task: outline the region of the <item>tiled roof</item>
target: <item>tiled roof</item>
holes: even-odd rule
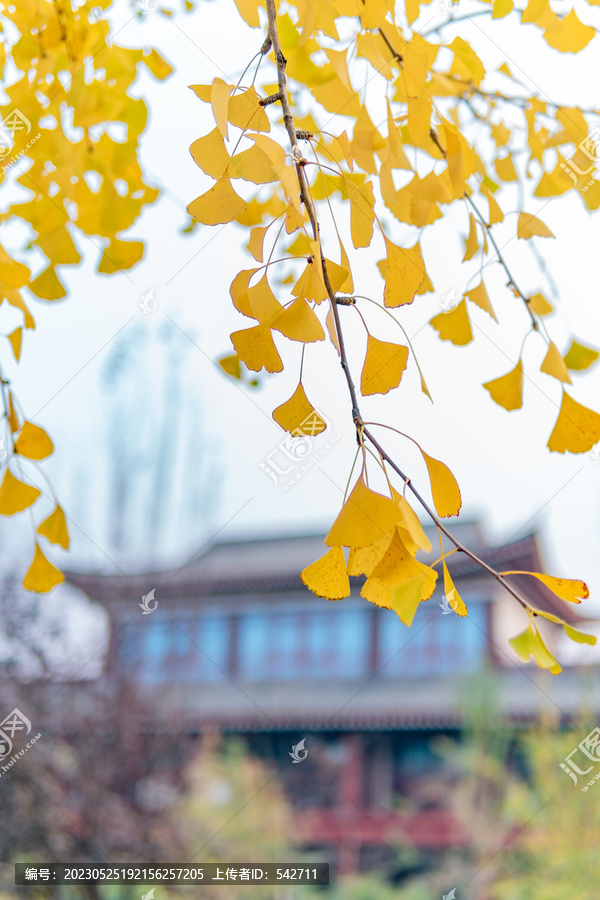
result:
[[[326,552],[322,535],[297,535],[214,543],[180,566],[166,571],[150,571],[138,574],[67,573],[67,580],[94,599],[112,606],[128,603],[155,589],[159,598],[182,600],[189,597],[196,601],[217,596],[255,594],[259,592],[267,595],[287,590],[305,590],[300,578],[301,570]],[[455,537],[495,569],[523,569],[529,571],[542,571],[535,537],[531,535],[497,548],[486,546],[477,523],[465,522],[451,525]],[[536,608],[558,614],[572,624],[583,620],[572,607],[559,600],[537,580],[523,576],[514,576],[514,583]],[[447,564],[454,578],[467,582],[476,578],[488,578],[478,565],[463,553],[457,552],[448,557]],[[431,554],[419,554],[423,562],[431,563],[439,556],[437,528],[426,528],[433,548]],[[444,537],[444,551],[453,547]]]

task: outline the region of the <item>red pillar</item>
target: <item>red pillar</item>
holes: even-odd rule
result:
[[[357,871],[359,863],[359,829],[354,827],[355,823],[359,823],[362,816],[362,799],[364,795],[363,784],[363,744],[362,735],[354,734],[345,736],[344,742],[346,751],[345,758],[342,764],[338,783],[340,787],[338,812],[342,828],[342,842],[339,848],[337,866],[339,875],[345,875]]]

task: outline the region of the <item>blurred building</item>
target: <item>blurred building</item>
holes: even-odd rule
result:
[[[582,688],[573,670],[556,679],[535,665],[519,664],[505,642],[528,624],[527,616],[496,582],[461,552],[446,559],[453,579],[470,612],[464,620],[443,606],[443,582],[430,600],[420,605],[411,629],[407,629],[393,612],[378,608],[360,598],[361,579],[354,579],[352,596],[338,604],[316,598],[302,585],[299,572],[325,552],[321,536],[299,536],[216,544],[178,570],[133,576],[71,574],[68,580],[105,606],[111,621],[111,641],[105,678],[130,681],[149,697],[153,720],[145,726],[154,736],[156,764],[165,768],[181,764],[187,746],[206,730],[242,735],[250,750],[275,765],[297,812],[298,840],[308,849],[317,849],[342,872],[383,864],[391,849],[410,844],[426,856],[467,841],[459,823],[453,819],[446,802],[447,773],[435,746],[441,737],[459,738],[474,685],[491,671],[497,713],[514,722],[531,723],[547,708],[568,715],[580,706]],[[486,545],[476,523],[454,524],[455,536],[498,570],[543,571],[534,534],[494,550]],[[535,608],[561,616],[572,624],[582,621],[571,605],[561,602],[536,579],[521,575],[512,580]],[[139,604],[153,590],[158,606],[145,615]],[[551,650],[558,629],[539,617]],[[435,548],[438,533],[429,534]]]

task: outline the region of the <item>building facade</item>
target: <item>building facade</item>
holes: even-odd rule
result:
[[[298,841],[306,848],[319,851],[343,873],[378,866],[400,855],[407,870],[414,862],[404,847],[418,847],[421,859],[469,840],[446,803],[444,760],[436,750],[441,739],[460,740],[470,690],[486,676],[493,683],[498,716],[527,725],[550,705],[571,713],[580,701],[580,687],[574,672],[564,672],[558,683],[550,673],[517,661],[505,641],[527,625],[527,617],[512,598],[464,554],[454,553],[446,559],[452,578],[470,613],[462,620],[443,603],[443,583],[429,601],[420,604],[411,629],[406,628],[392,611],[380,609],[360,598],[361,579],[353,579],[352,596],[338,603],[315,598],[302,584],[299,572],[325,552],[320,535],[218,543],[180,569],[128,577],[72,573],[68,580],[106,608],[112,633],[104,678],[129,681],[150,698],[156,730],[167,736],[163,743],[168,758],[170,743],[210,731],[239,735],[251,751],[275,766],[298,815]],[[533,534],[496,550],[486,545],[476,523],[455,525],[456,536],[498,570],[544,571]],[[514,582],[535,608],[565,617],[572,625],[582,621],[573,608],[561,602],[535,578],[514,575]],[[153,591],[157,605],[152,613],[139,608],[140,600]],[[540,618],[551,649],[555,630]],[[560,690],[560,704],[552,698]]]

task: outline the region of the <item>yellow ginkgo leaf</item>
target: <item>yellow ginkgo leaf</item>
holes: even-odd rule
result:
[[[172,66],[166,62],[166,61],[156,50],[152,49],[149,54],[143,57],[143,61],[150,71],[157,79],[162,80],[170,75],[173,70]],[[165,12],[163,9],[161,12]]]
[[[555,344],[551,340],[549,346],[541,367],[542,372],[551,376],[564,383],[572,383],[568,369]]]
[[[16,412],[13,401],[12,392],[9,391],[8,394],[9,401],[8,420],[9,427],[12,435],[13,434],[19,431],[21,426],[20,425],[19,418]]]
[[[100,273],[108,274],[123,269],[129,268],[139,260],[143,251],[143,243],[135,241],[119,241],[114,237],[108,249],[104,249],[98,269]],[[28,285],[30,291],[42,299],[51,300],[60,299],[66,295],[66,291],[53,266],[51,265],[45,269],[34,279]]]
[[[398,505],[390,498],[384,496],[368,488],[364,480],[364,473],[361,474],[325,540],[326,546],[368,547],[393,530],[400,516]]]
[[[577,16],[573,8],[567,15],[561,20],[559,20],[560,24],[547,29],[544,33],[544,38],[550,46],[562,52],[569,52],[576,53],[583,49],[595,37],[596,31],[593,27],[584,25]]]
[[[346,568],[344,553],[341,547],[334,546],[321,558],[301,572],[301,578],[303,582],[316,596],[335,601],[350,596],[350,584]]]
[[[228,175],[224,174],[219,179],[208,191],[194,200],[187,208],[189,214],[203,224],[212,225],[231,222],[246,208],[247,204],[233,189]]]
[[[218,129],[225,139],[228,139],[228,111],[230,96],[235,87],[228,84],[220,78],[216,77],[213,81],[211,88],[211,104],[215,121]]]
[[[406,529],[401,520],[396,527],[396,530],[409,555],[414,559],[416,558],[419,548],[417,544],[412,539],[410,532]]]
[[[271,327],[276,318],[282,314],[284,309],[271,288],[266,273],[265,273],[258,282],[247,289],[248,304],[251,312],[250,313],[260,324]],[[243,281],[240,281],[240,292],[243,296]]]
[[[17,361],[19,360],[21,351],[22,335],[22,329],[23,328],[19,327],[9,334],[8,337],[15,357]]]
[[[58,584],[64,581],[64,576],[45,556],[37,543],[33,560],[23,580],[23,585],[26,590],[39,593],[47,593]]]
[[[588,644],[594,646],[597,642],[597,638],[593,635],[580,631],[572,627],[565,623],[563,623],[564,630],[566,634],[572,641],[583,644]]]
[[[463,258],[463,262],[470,260],[475,254],[479,248],[477,237],[477,231],[476,222],[474,216],[470,213],[469,218],[470,228],[468,238],[466,239],[465,254]]]
[[[444,592],[448,603],[457,614],[462,617],[465,617],[468,613],[467,609],[454,584],[447,567],[445,559],[443,559],[444,585]]]
[[[340,356],[340,346],[337,334],[336,329],[335,321],[333,313],[333,308],[334,307],[330,306],[326,318],[326,325],[330,338],[336,349]]]
[[[425,267],[418,246],[408,249],[400,248],[385,238],[387,254],[386,279],[384,294],[384,302],[387,307],[395,307],[412,303],[417,292],[425,279]]]
[[[266,156],[275,173],[279,174],[280,170],[286,167],[286,154],[284,148],[276,141],[262,134],[254,134],[249,136],[254,143],[255,147]]]
[[[22,263],[13,260],[5,250],[0,245],[0,280],[7,288],[19,288],[25,285],[29,282],[31,274],[30,269]]]
[[[15,452],[30,459],[40,460],[45,458],[51,454],[54,448],[51,440],[45,431],[40,427],[30,422],[25,421],[15,445]]]
[[[567,451],[575,453],[581,453],[590,450],[600,439],[600,415],[594,411],[578,403],[564,391],[560,411],[547,445],[551,451],[563,453]]]
[[[574,184],[565,171],[560,168],[561,163],[557,163],[555,169],[550,172],[544,172],[534,192],[534,196],[544,198],[558,196],[573,188]]]
[[[477,55],[468,42],[459,37],[455,37],[451,44],[447,46],[454,51],[454,58],[452,66],[450,70],[450,75],[455,75],[467,81],[473,81],[477,86],[485,75],[485,68],[481,60]]]
[[[236,353],[219,358],[218,363],[225,373],[238,380],[241,380],[241,369],[240,360]]]
[[[235,0],[235,4],[241,16],[248,25],[252,27],[260,27],[259,9],[264,7],[264,2],[256,2],[256,0]]]
[[[442,340],[448,340],[457,345],[466,345],[473,339],[473,335],[467,308],[466,301],[463,299],[453,310],[439,314],[431,319],[429,324],[438,331],[439,335]]]
[[[568,369],[576,371],[587,369],[600,357],[600,352],[581,344],[573,339],[571,346],[564,358],[564,362]]]
[[[554,593],[563,600],[574,603],[580,603],[581,599],[585,599],[589,597],[589,589],[585,582],[575,579],[568,579],[551,576],[546,574],[527,571],[515,570],[500,573],[503,575],[528,575],[534,577],[542,582]]]
[[[520,659],[526,663],[532,656],[541,668],[548,668],[552,674],[558,674],[562,669],[557,661],[551,654],[544,643],[540,634],[531,622],[528,627],[521,633],[508,641],[509,644]]]
[[[488,224],[491,225],[502,222],[504,218],[504,215],[499,205],[495,199],[491,190],[483,183],[481,186],[481,191],[488,201],[489,213],[488,220]]]
[[[320,245],[318,241],[309,241],[311,255],[305,268],[292,289],[292,294],[319,303],[330,298],[325,282],[323,271],[323,262],[321,256]],[[329,282],[334,293],[339,291],[348,278],[348,271],[330,260],[326,259],[324,261]]]
[[[515,5],[512,0],[494,0],[492,8],[492,19],[502,19],[513,11]]]
[[[471,301],[487,312],[497,322],[497,318],[483,282],[482,280],[478,286],[465,293],[465,296]]]
[[[535,236],[542,237],[555,237],[549,228],[539,219],[532,215],[520,212],[518,218],[517,237],[520,239],[527,239]]]
[[[270,129],[270,121],[259,101],[261,101],[253,85],[246,91],[234,94],[229,100],[228,115],[229,122],[240,129],[268,133]]]
[[[400,494],[394,493],[394,497],[399,505],[402,517],[402,523],[417,548],[423,550],[427,553],[431,552],[432,547],[430,542],[417,515],[406,499]]]
[[[294,436],[314,436],[326,430],[327,424],[307,398],[303,385],[299,383],[294,393],[289,399],[274,410],[272,415],[274,420],[285,430],[290,432]]]
[[[28,308],[24,302],[19,291],[15,289],[5,289],[5,299],[13,306],[21,310],[23,314],[25,327],[27,329],[35,329],[35,322]],[[32,281],[29,286],[34,283]]]
[[[344,131],[338,136],[336,138],[350,172],[353,172],[354,168],[351,145],[346,132]]]
[[[271,327],[279,331],[291,340],[301,341],[306,343],[324,340],[325,336],[323,327],[314,311],[304,298],[297,298],[290,306],[283,308],[272,320]]]
[[[511,154],[507,154],[509,155],[501,159],[499,157],[495,162],[495,168],[499,178],[506,182],[518,180],[518,175],[515,169]]]
[[[528,303],[533,312],[540,316],[546,315],[552,312],[553,308],[552,306],[541,293],[537,293],[528,298]]]
[[[340,238],[340,247],[341,259],[340,266],[342,270],[347,272],[347,276],[340,286],[338,290],[344,293],[350,294],[354,291],[354,287],[350,263],[345,248]]]
[[[307,234],[300,232],[296,236],[293,242],[287,247],[286,254],[291,256],[302,257],[307,257],[311,255],[311,241]]]
[[[391,106],[389,101],[386,97],[388,132],[388,142],[389,153],[388,158],[390,165],[394,168],[409,170],[412,168],[403,148],[399,130],[394,120]],[[404,72],[404,76],[407,77],[407,59],[405,55],[404,60],[405,65]],[[417,67],[422,63],[423,57],[419,56]],[[422,78],[423,68],[420,68],[420,75]]]
[[[205,136],[194,141],[190,147],[190,152],[196,164],[207,174],[215,179],[219,179],[225,172],[229,164],[230,157],[226,150],[223,138],[218,128],[214,128],[210,133]]]
[[[368,182],[359,187],[347,179],[346,184],[350,205],[350,222],[352,243],[356,249],[369,246],[373,232],[373,226],[375,218],[374,207],[375,202],[372,184]]]
[[[422,392],[433,402],[433,398],[432,398],[420,368],[419,369],[420,380],[421,388]],[[417,365],[418,367],[418,362]]]
[[[44,537],[50,542],[60,546],[65,550],[69,548],[69,537],[65,514],[60,506],[57,504],[53,512],[45,519],[40,523],[37,529],[38,534]]]
[[[292,289],[292,295],[320,303],[328,298],[328,294],[321,268],[311,260],[305,267]]]
[[[247,246],[249,251],[255,260],[259,262],[263,262],[263,247],[265,236],[268,230],[269,226],[257,226],[251,229],[250,236]]]
[[[255,145],[231,158],[229,166],[229,173],[232,178],[238,178],[258,184],[265,184],[273,182],[277,180],[277,175],[269,158],[259,146]]]
[[[231,334],[231,340],[238,356],[250,370],[257,371],[264,367],[269,372],[279,372],[283,370],[283,364],[272,337],[271,330],[266,326],[258,325],[251,328],[238,331]]]
[[[421,97],[407,99],[407,121],[406,126],[409,142],[415,145],[427,147],[427,152],[435,152],[436,148],[431,139],[430,134],[431,126],[432,104],[431,98],[423,94]]]
[[[40,495],[40,490],[21,481],[12,475],[11,471],[7,467],[0,488],[0,514],[6,516],[14,515],[32,505]]]
[[[437,513],[442,517],[458,515],[462,502],[460,490],[457,481],[450,469],[443,462],[431,457],[419,447],[427,467],[430,480],[433,500]]]
[[[249,317],[254,317],[250,303],[249,296],[249,282],[258,269],[247,269],[238,273],[231,284],[230,288],[230,292],[235,308],[240,312]]]
[[[363,586],[361,596],[378,606],[389,609],[394,608],[404,624],[410,627],[419,602],[430,598],[434,591],[437,578],[436,572],[413,558],[402,541],[397,529],[388,549]],[[415,578],[421,579],[417,596],[416,584],[408,588],[408,594],[395,593],[399,587]]]
[[[379,340],[368,334],[367,349],[361,376],[361,391],[364,396],[380,393],[385,394],[399,385],[408,360],[408,347]]]
[[[523,404],[523,370],[522,363],[520,360],[516,367],[506,374],[498,378],[483,384],[483,387],[488,390],[493,400],[508,411],[521,408]]]
[[[334,292],[335,293],[342,290],[343,285],[345,285],[349,277],[349,270],[343,265],[339,265],[331,260],[325,259],[324,261],[328,278]]]
[[[349,553],[347,567],[347,572],[349,576],[359,576],[363,574],[369,576],[382,558],[391,543],[392,537],[391,533],[381,538],[372,545],[362,548],[351,547]]]
[[[427,586],[427,574],[419,574],[393,587],[391,594],[390,608],[397,614],[400,619],[407,627],[411,626],[419,603],[423,600],[423,593]]]

